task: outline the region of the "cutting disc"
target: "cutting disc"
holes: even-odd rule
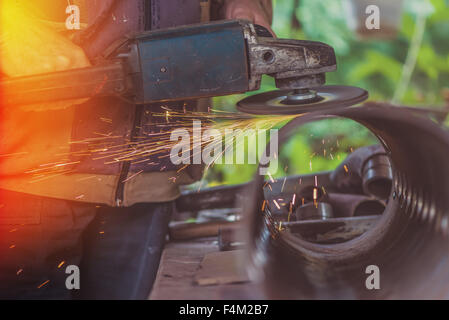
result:
[[[306,90],[277,90],[254,95],[246,98],[237,103],[237,108],[239,111],[251,114],[266,115],[300,114],[329,109],[347,107],[362,102],[368,98],[368,92],[360,88],[348,86],[323,86]]]

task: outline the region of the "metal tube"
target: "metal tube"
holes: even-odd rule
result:
[[[381,141],[391,162],[393,174],[393,185],[384,214],[372,228],[353,240],[331,245],[321,245],[305,241],[288,232],[274,228],[271,221],[261,213],[260,206],[264,199],[262,189],[263,177],[255,176],[252,189],[243,203],[243,211],[248,215],[246,233],[248,242],[249,272],[252,279],[263,283],[268,298],[311,299],[338,298],[360,299],[423,298],[449,298],[449,211],[449,198],[446,193],[449,188],[449,134],[435,123],[414,113],[411,109],[379,105],[367,104],[363,107],[313,113],[294,119],[279,131],[280,146],[302,124],[331,117],[344,117],[358,122],[370,129]],[[380,290],[368,290],[366,286],[367,277],[366,267],[375,264],[380,270]]]
[[[385,208],[385,203],[376,199],[372,198],[362,195],[348,194],[334,193],[329,193],[328,197],[328,201],[330,205],[332,205],[333,210],[336,217],[346,217],[361,216],[376,215],[380,215],[384,212]]]
[[[362,172],[363,188],[365,194],[371,195],[377,198],[382,199],[386,199],[389,197],[392,184],[392,179],[393,177],[391,165],[387,156],[380,154],[376,154],[365,162],[362,168]]]

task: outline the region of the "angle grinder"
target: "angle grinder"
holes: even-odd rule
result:
[[[13,106],[79,99],[101,96],[115,96],[134,104],[161,103],[227,95],[259,90],[263,74],[274,77],[278,90],[255,95],[244,99],[236,105],[240,111],[252,114],[300,114],[312,111],[350,106],[363,101],[369,96],[364,89],[344,86],[325,86],[325,73],[336,70],[336,58],[333,48],[321,42],[273,38],[265,28],[243,20],[229,20],[157,30],[131,35],[114,43],[91,67],[37,75],[0,79],[0,103],[4,106]]]

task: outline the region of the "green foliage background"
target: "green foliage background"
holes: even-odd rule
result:
[[[391,101],[401,81],[401,74],[418,32],[418,19],[425,21],[423,36],[417,47],[417,57],[410,80],[400,100],[396,103],[412,106],[443,108],[449,95],[449,0],[404,0],[398,33],[393,39],[360,39],[355,32],[348,27],[348,13],[347,6],[352,0],[274,0],[274,15],[273,28],[279,38],[305,39],[325,42],[334,47],[337,57],[338,70],[327,75],[327,84],[333,84],[358,86],[369,90],[370,100],[381,101]],[[309,124],[299,129],[297,134],[283,147],[280,156],[281,167],[275,175],[307,173],[333,169],[355,148],[375,143],[375,139],[368,130],[351,121],[339,119],[332,119]],[[251,180],[256,168],[254,165],[215,165],[206,172],[205,181],[209,185],[242,183]],[[235,111],[235,103],[245,95],[215,98],[214,108]],[[261,88],[262,92],[275,89],[273,80],[269,77],[265,77]]]

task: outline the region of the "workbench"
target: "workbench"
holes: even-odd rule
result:
[[[249,282],[228,284],[206,285],[198,285],[195,280],[201,267],[201,263],[206,255],[215,252],[218,254],[228,254],[239,253],[236,251],[231,251],[219,252],[217,241],[217,237],[210,237],[184,241],[180,242],[168,242],[163,251],[159,268],[152,292],[149,299],[154,300],[178,300],[176,299],[209,300],[240,299],[264,299],[260,285]]]

